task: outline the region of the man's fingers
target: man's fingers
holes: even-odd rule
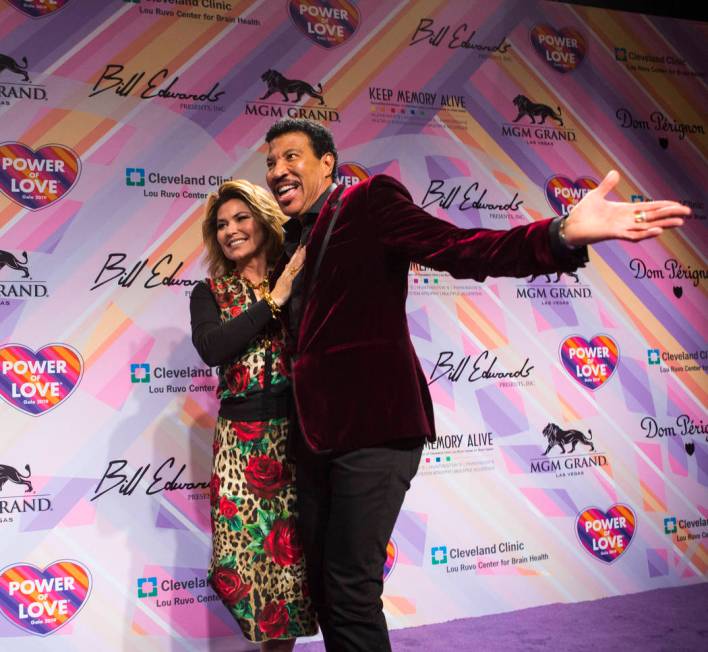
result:
[[[620,177],[619,173],[615,170],[610,170],[600,183],[596,189],[597,193],[602,197],[604,197],[615,188],[615,186],[619,183]]]

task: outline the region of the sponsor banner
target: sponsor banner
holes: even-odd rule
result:
[[[54,14],[68,4],[71,0],[6,0],[11,6],[32,18],[40,18]]]
[[[0,191],[12,201],[32,211],[40,210],[59,200],[71,190],[78,180],[81,169],[81,162],[77,154],[67,147],[59,144],[44,145],[35,150],[20,142],[5,142],[0,145]]]
[[[5,567],[0,573],[0,613],[11,623],[26,633],[44,637],[51,635],[76,617],[89,598],[92,586],[92,577],[87,567],[78,561],[70,560],[60,560],[52,563],[43,569],[28,563],[19,563]]]
[[[41,416],[57,407],[71,396],[81,381],[84,364],[79,352],[68,344],[48,344],[35,351],[23,344],[10,344],[0,347],[0,397],[13,408],[32,416]]]
[[[301,33],[317,45],[327,49],[336,47],[350,40],[358,28],[361,18],[356,3],[349,0],[288,0],[288,13],[292,21]]]
[[[626,504],[618,503],[604,511],[596,507],[590,507],[579,513],[576,519],[576,532],[579,542],[584,549],[597,560],[607,563],[612,563],[616,561],[627,551],[636,531],[637,520],[634,510]]]
[[[560,345],[559,353],[561,362],[568,375],[583,387],[594,391],[602,386],[610,380],[619,362],[619,347],[613,338],[607,335],[597,335],[588,340],[581,336],[576,335],[566,338]]]
[[[584,36],[574,27],[565,27],[558,29],[543,23],[532,28],[530,32],[531,42],[536,52],[548,66],[560,73],[571,73],[582,63],[586,55],[587,47]]]

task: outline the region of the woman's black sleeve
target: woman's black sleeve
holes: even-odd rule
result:
[[[266,326],[273,316],[266,301],[261,300],[251,305],[243,312],[234,318],[225,322],[221,321],[219,308],[213,295],[205,283],[200,282],[193,289],[190,300],[190,306],[192,341],[202,360],[209,366],[223,365],[244,353],[250,343]]]

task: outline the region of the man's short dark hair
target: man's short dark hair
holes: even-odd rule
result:
[[[334,157],[334,164],[331,178],[335,179],[337,175],[338,159],[338,154],[331,131],[318,122],[306,119],[300,119],[284,118],[273,124],[268,131],[265,138],[266,143],[270,143],[274,139],[285,134],[293,132],[303,132],[308,136],[313,150],[317,158],[321,159],[324,154],[331,153]]]

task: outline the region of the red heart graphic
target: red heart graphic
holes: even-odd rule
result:
[[[348,0],[290,0],[288,6],[288,13],[295,24],[302,33],[318,45],[328,49],[340,45],[349,39],[355,32],[360,22],[358,7]]]
[[[13,407],[33,416],[40,416],[55,408],[72,394],[80,382],[83,371],[83,361],[79,353],[74,348],[64,344],[47,344],[36,352],[22,344],[8,344],[0,348],[0,397]]]
[[[571,209],[582,199],[585,194],[599,185],[597,181],[590,177],[581,177],[574,180],[563,176],[557,175],[547,180],[545,187],[546,196],[549,203],[552,208],[557,215],[562,216],[568,215]]]
[[[530,31],[530,37],[534,48],[544,61],[553,68],[562,73],[571,72],[581,63],[585,55],[587,48],[585,40],[582,34],[574,28],[568,27],[558,30],[548,25],[537,25]]]
[[[588,508],[578,515],[576,522],[576,532],[583,547],[598,560],[608,563],[616,561],[627,549],[636,530],[636,515],[629,505],[621,504],[615,504],[605,512],[595,507]]]
[[[88,569],[79,562],[68,560],[55,561],[43,570],[31,564],[20,563],[6,567],[0,574],[0,613],[14,625],[27,632],[41,636],[47,636],[55,632],[73,619],[81,609],[90,595],[92,580]]]
[[[33,18],[40,18],[52,14],[61,9],[70,1],[68,0],[6,0],[10,5],[27,15]]]
[[[55,144],[41,146],[36,152],[20,142],[5,142],[0,145],[0,190],[11,200],[31,210],[39,210],[58,200],[70,191],[78,179],[80,173],[81,165],[79,157],[66,146]]]

